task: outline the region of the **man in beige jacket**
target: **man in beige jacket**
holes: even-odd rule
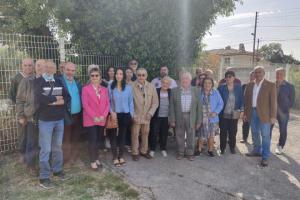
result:
[[[131,140],[132,138],[132,157],[134,161],[139,161],[139,134],[141,131],[141,141],[140,154],[148,159],[152,158],[148,153],[148,138],[150,126],[150,121],[156,110],[158,106],[158,98],[156,90],[152,84],[147,81],[147,71],[143,68],[139,68],[137,71],[137,79],[132,85],[134,100],[134,115],[133,122]]]

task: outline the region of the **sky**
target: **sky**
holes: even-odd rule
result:
[[[206,44],[206,50],[222,48],[229,45],[233,48],[237,48],[238,50],[239,43],[244,43],[246,50],[252,51],[253,47],[253,36],[250,34],[254,32],[255,11],[259,11],[258,19],[257,36],[260,40],[259,46],[273,42],[281,43],[285,54],[292,54],[295,58],[300,59],[300,0],[243,0],[243,4],[238,3],[234,12],[234,14],[228,17],[224,17],[220,16],[204,38],[203,42]]]

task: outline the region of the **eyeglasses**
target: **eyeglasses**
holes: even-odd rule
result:
[[[99,77],[99,75],[97,74],[91,74],[90,77]]]
[[[145,74],[137,74],[138,77],[145,77],[147,75]]]

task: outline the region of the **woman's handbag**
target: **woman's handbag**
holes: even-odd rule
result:
[[[107,118],[106,124],[105,128],[106,126],[106,129],[111,129],[118,128],[118,122],[117,118],[113,119],[113,118],[110,113]],[[113,93],[113,89],[112,91],[112,95],[111,93],[112,97],[112,108],[113,112],[115,110],[114,107],[115,107],[114,102],[115,104]]]

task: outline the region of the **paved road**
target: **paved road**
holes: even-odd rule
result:
[[[284,154],[279,156],[274,154],[270,159],[270,166],[266,168],[261,168],[257,165],[259,158],[248,158],[243,155],[251,148],[251,145],[237,143],[237,154],[233,155],[228,152],[223,156],[212,158],[202,155],[192,162],[185,159],[178,161],[175,158],[175,144],[169,139],[169,155],[166,159],[161,156],[159,151],[157,151],[154,159],[148,160],[142,158],[139,162],[133,162],[128,155],[127,159],[128,163],[125,167],[116,170],[125,176],[130,182],[147,192],[147,187],[153,196],[145,195],[141,199],[176,200],[198,199],[213,200],[242,199],[273,200],[300,200],[300,119],[295,119],[289,123],[288,138]],[[278,136],[278,129],[274,128],[271,151],[274,152]],[[239,126],[238,141],[241,137],[241,126]]]

